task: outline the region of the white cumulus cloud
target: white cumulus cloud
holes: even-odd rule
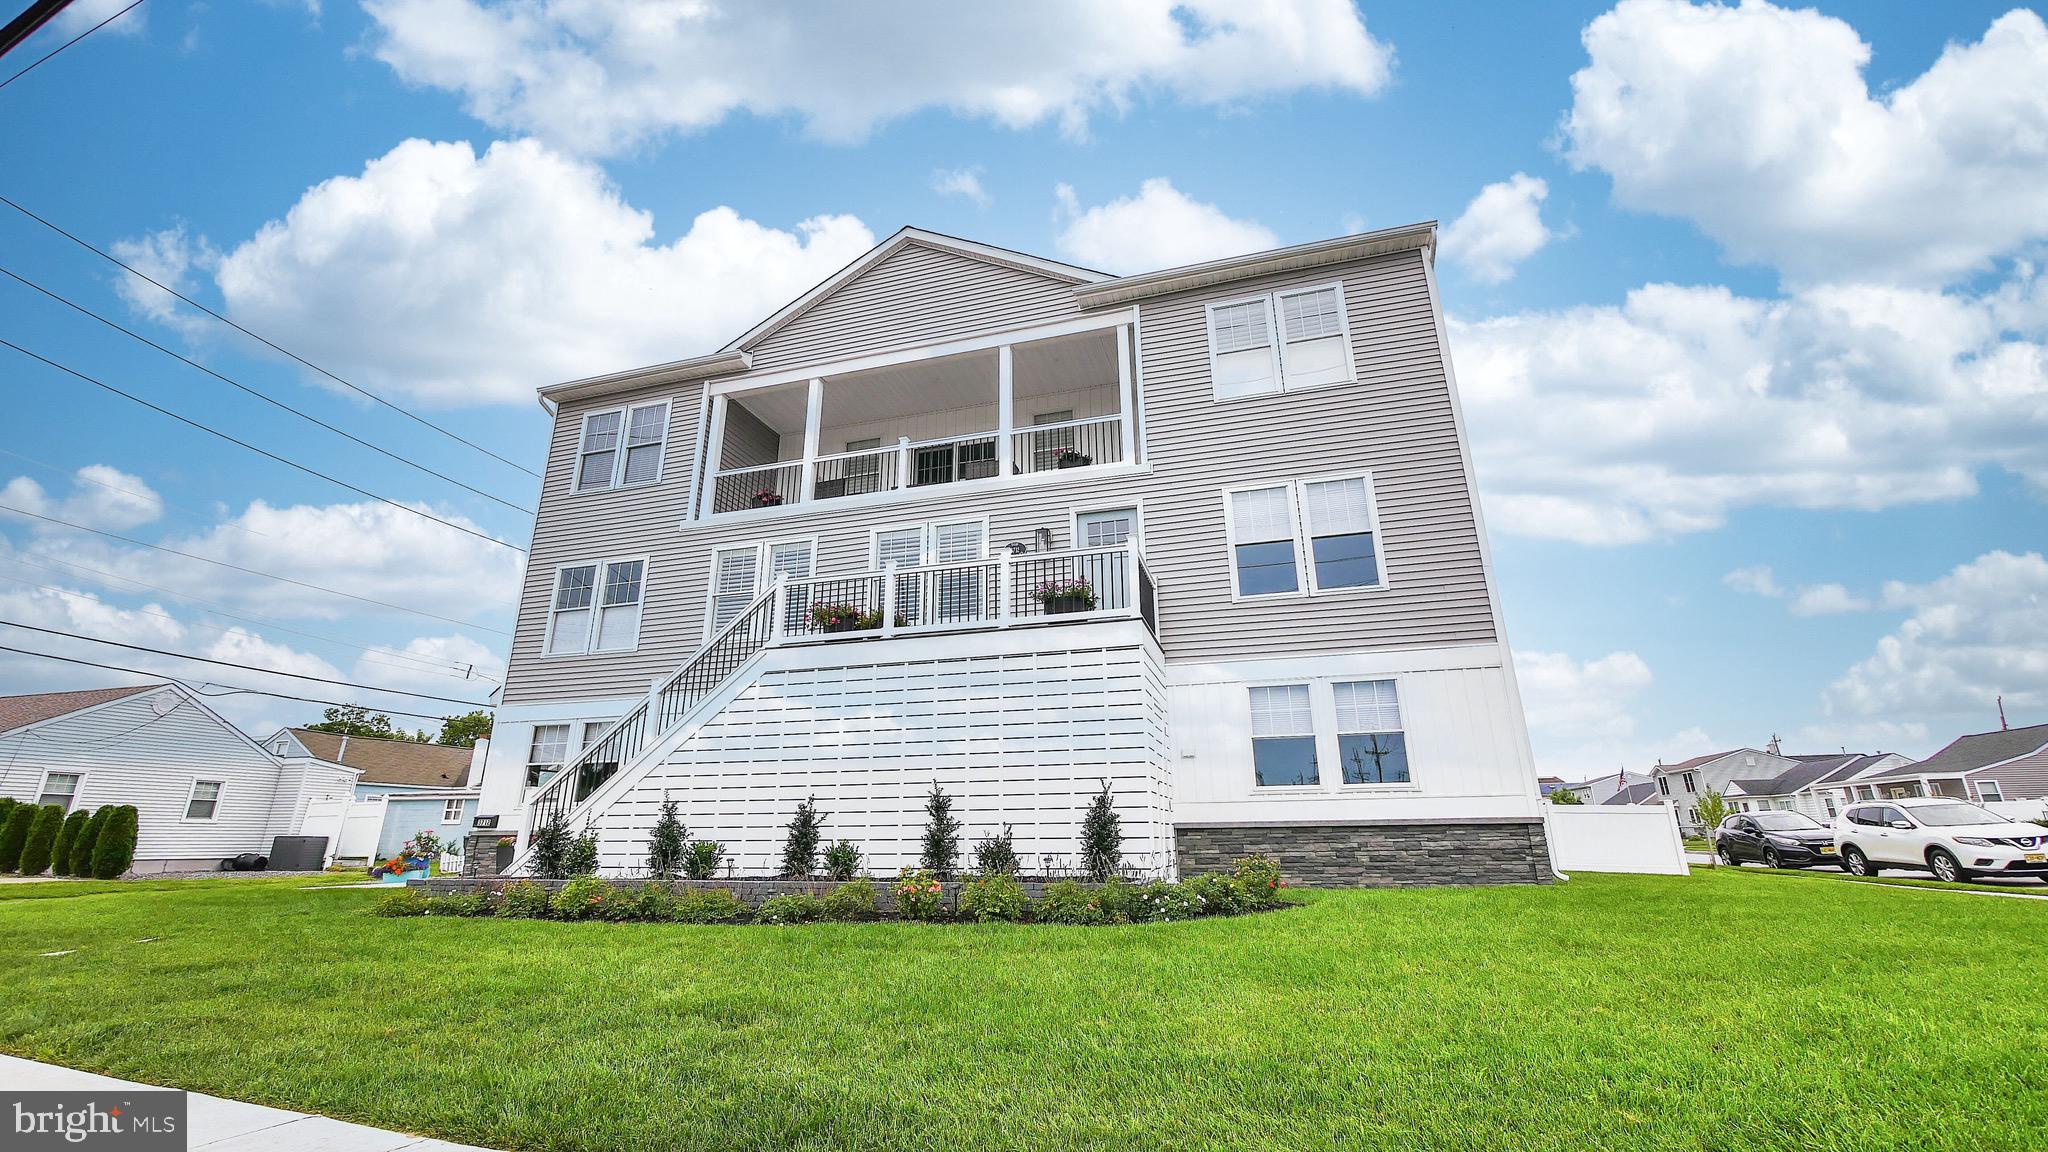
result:
[[[1640,730],[1638,715],[1655,680],[1647,662],[1630,650],[1581,661],[1564,652],[1516,651],[1513,659],[1539,772],[1575,781],[1619,771],[1646,772],[1661,758],[1673,760],[1711,750],[1714,742],[1698,727],[1651,738]]]
[[[1072,186],[1060,183],[1055,191],[1064,225],[1055,242],[1059,253],[1080,265],[1118,273],[1134,273],[1242,254],[1278,246],[1278,236],[1253,220],[1233,218],[1213,204],[1196,201],[1175,188],[1166,177],[1143,180],[1138,194],[1083,208]]]
[[[941,195],[962,197],[980,206],[985,206],[993,200],[980,181],[981,168],[977,167],[951,169],[938,169],[932,173],[930,185],[933,190]]]
[[[0,519],[24,520],[19,516],[9,516],[8,508],[77,523],[89,528],[121,531],[157,520],[164,510],[163,497],[140,478],[101,463],[81,467],[73,473],[70,493],[62,498],[53,497],[34,479],[23,475],[10,479],[0,490]]]
[[[1852,593],[1841,583],[1825,583],[1800,587],[1789,608],[1792,614],[1802,616],[1832,615],[1868,611],[1872,606],[1871,602]]]
[[[558,147],[586,153],[613,153],[664,134],[704,129],[738,113],[795,118],[821,139],[852,141],[890,120],[934,108],[1019,129],[1053,121],[1071,136],[1084,133],[1090,117],[1157,94],[1201,105],[1224,105],[1306,89],[1375,93],[1390,79],[1392,49],[1371,37],[1351,0],[1248,5],[1214,0],[1051,0],[1027,6],[902,0],[860,5],[808,5],[772,0],[645,3],[640,0],[367,0],[365,8],[376,24],[371,51],[406,80],[459,93],[469,113],[501,130],[543,137]]]
[[[1444,261],[1462,266],[1473,279],[1492,285],[1511,279],[1517,266],[1543,248],[1555,235],[1541,220],[1541,205],[1549,193],[1546,181],[1517,172],[1507,181],[1488,184],[1441,233],[1440,246]]]
[[[1724,585],[1739,592],[1770,598],[1782,597],[1785,591],[1776,581],[1771,566],[1760,565],[1741,568],[1726,573],[1722,578]]]

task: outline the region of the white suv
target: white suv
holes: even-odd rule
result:
[[[1970,803],[1940,796],[1859,802],[1845,810],[1834,831],[1844,868],[1853,875],[1874,876],[1884,867],[1906,867],[1931,870],[1941,881],[1958,882],[1979,874],[2048,877],[2048,828],[2013,821]]]

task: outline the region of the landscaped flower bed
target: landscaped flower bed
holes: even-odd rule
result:
[[[907,871],[893,881],[855,880],[840,884],[797,881],[607,881],[590,875],[565,881],[486,881],[446,878],[412,884],[383,898],[374,908],[379,916],[432,916],[739,924],[792,924],[886,920],[941,922],[1023,922],[1088,925],[1165,922],[1268,910],[1284,905],[1278,864],[1256,855],[1237,861],[1233,875],[1207,874],[1176,882],[1161,880],[1137,883],[1116,879],[1097,885],[1074,881],[1028,882],[1000,872],[960,882],[943,882],[920,870]]]

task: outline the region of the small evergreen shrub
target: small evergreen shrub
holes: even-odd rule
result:
[[[428,901],[424,896],[408,887],[403,887],[382,895],[374,907],[375,914],[382,917],[406,917],[427,915]]]
[[[89,813],[81,808],[70,812],[60,826],[52,853],[51,869],[54,875],[67,876],[72,874],[70,870],[73,847],[89,819]]]
[[[1062,880],[1049,885],[1041,899],[1031,906],[1031,914],[1034,919],[1049,924],[1076,925],[1098,924],[1103,922],[1102,911],[1094,893],[1073,880]]]
[[[781,872],[784,877],[792,879],[809,879],[816,871],[824,818],[817,809],[814,799],[808,798],[799,804],[793,817],[787,827],[781,862]]]
[[[66,818],[64,810],[60,805],[42,805],[35,811],[18,863],[18,871],[25,876],[38,876],[49,869],[58,833]]]
[[[0,827],[4,827],[5,823],[14,809],[20,805],[21,801],[11,797],[0,796]]]
[[[1015,922],[1026,918],[1028,903],[1021,884],[1007,872],[995,872],[966,883],[961,889],[960,904],[963,913],[976,921],[985,922],[996,921]]]
[[[1276,905],[1280,900],[1280,892],[1284,884],[1279,864],[1271,858],[1263,855],[1253,855],[1233,860],[1234,876],[1253,908],[1264,908]]]
[[[90,877],[92,873],[92,858],[95,847],[113,813],[113,806],[103,806],[92,813],[72,846],[68,874],[77,877]]]
[[[1013,875],[1018,871],[1019,862],[1014,849],[1012,827],[1006,823],[999,834],[983,839],[976,844],[974,852],[977,870],[982,876]]]
[[[836,881],[852,881],[860,875],[863,859],[862,853],[850,840],[840,839],[824,851],[824,866],[827,877]]]
[[[953,801],[935,782],[926,804],[927,824],[923,836],[921,869],[940,880],[951,879],[957,865],[961,822],[952,816]]]
[[[570,841],[564,864],[569,877],[590,877],[596,874],[599,864],[599,841],[596,829],[587,827]]]
[[[568,868],[571,845],[571,838],[566,826],[564,814],[558,811],[532,833],[529,846],[533,871],[539,878],[552,880],[569,878]]]
[[[910,869],[902,872],[892,888],[900,916],[905,919],[926,921],[938,919],[943,911],[943,887],[941,881],[925,869]]]
[[[822,902],[824,918],[833,921],[853,922],[874,920],[877,916],[877,902],[874,885],[864,880],[857,880],[837,886]]]
[[[683,869],[687,878],[694,880],[710,880],[715,878],[725,856],[723,845],[713,841],[698,840],[690,843],[683,859]]]
[[[1100,908],[1104,923],[1115,924],[1126,924],[1135,922],[1140,913],[1137,900],[1137,888],[1118,877],[1113,876],[1096,890],[1095,899]]]
[[[1092,801],[1083,821],[1081,840],[1082,863],[1090,879],[1100,882],[1117,875],[1121,866],[1121,846],[1123,838],[1119,815],[1115,812],[1109,783],[1105,778],[1102,789]]]
[[[761,924],[789,925],[812,923],[826,918],[822,902],[807,894],[797,893],[773,896],[761,904],[754,912],[754,923]]]
[[[748,907],[726,888],[687,893],[677,901],[675,915],[677,922],[699,924],[743,923],[751,916]]]
[[[509,885],[502,892],[497,913],[503,917],[542,919],[548,918],[552,911],[550,894],[545,888],[529,881],[522,880]]]
[[[1182,887],[1200,903],[1203,913],[1209,915],[1233,915],[1249,910],[1253,905],[1242,888],[1233,877],[1210,873],[1196,876],[1183,881]]]
[[[604,881],[591,876],[582,876],[570,881],[554,894],[550,902],[551,909],[555,917],[564,920],[578,920],[595,918],[613,887]]]
[[[0,826],[0,872],[17,872],[32,823],[38,813],[37,805],[17,804],[9,813],[6,823]]]
[[[117,878],[126,872],[132,864],[138,833],[138,810],[130,804],[115,807],[93,848],[92,861],[92,876],[103,880]]]
[[[661,805],[657,821],[651,833],[647,861],[648,874],[657,879],[673,879],[681,874],[684,855],[687,850],[688,830],[680,821],[677,802],[665,797]]]
[[[1202,899],[1183,885],[1163,880],[1154,880],[1137,887],[1132,918],[1135,922],[1170,922],[1192,919],[1203,915]]]

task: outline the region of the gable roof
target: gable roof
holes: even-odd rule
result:
[[[160,690],[168,686],[162,682],[124,687],[32,694],[0,697],[0,732],[5,732],[141,693]]]
[[[1733,754],[1743,749],[1734,749],[1697,756],[1674,764],[1661,764],[1653,768],[1653,773],[1681,772],[1698,768],[1700,766]]]
[[[1114,278],[1105,277],[1075,289],[1075,297],[1085,309],[1124,304],[1149,297],[1204,288],[1248,278],[1310,269],[1334,263],[1412,250],[1435,252],[1437,226],[1435,220],[1417,223]]]
[[[287,729],[315,758],[360,770],[358,783],[380,783],[442,788],[459,788],[465,785],[473,749],[361,736],[348,736],[302,728]]]
[[[1926,759],[1871,778],[1875,781],[1932,774],[1955,774],[1995,765],[2037,752],[2048,746],[2048,723],[2019,728],[1966,735],[1958,738]]]
[[[721,354],[743,353],[803,315],[864,272],[910,245],[920,245],[995,265],[1040,274],[1072,285],[1110,280],[1105,273],[907,225],[720,349]]]
[[[1659,792],[1654,782],[1629,785],[1602,802],[1605,805],[1623,805],[1643,803],[1658,796]]]

